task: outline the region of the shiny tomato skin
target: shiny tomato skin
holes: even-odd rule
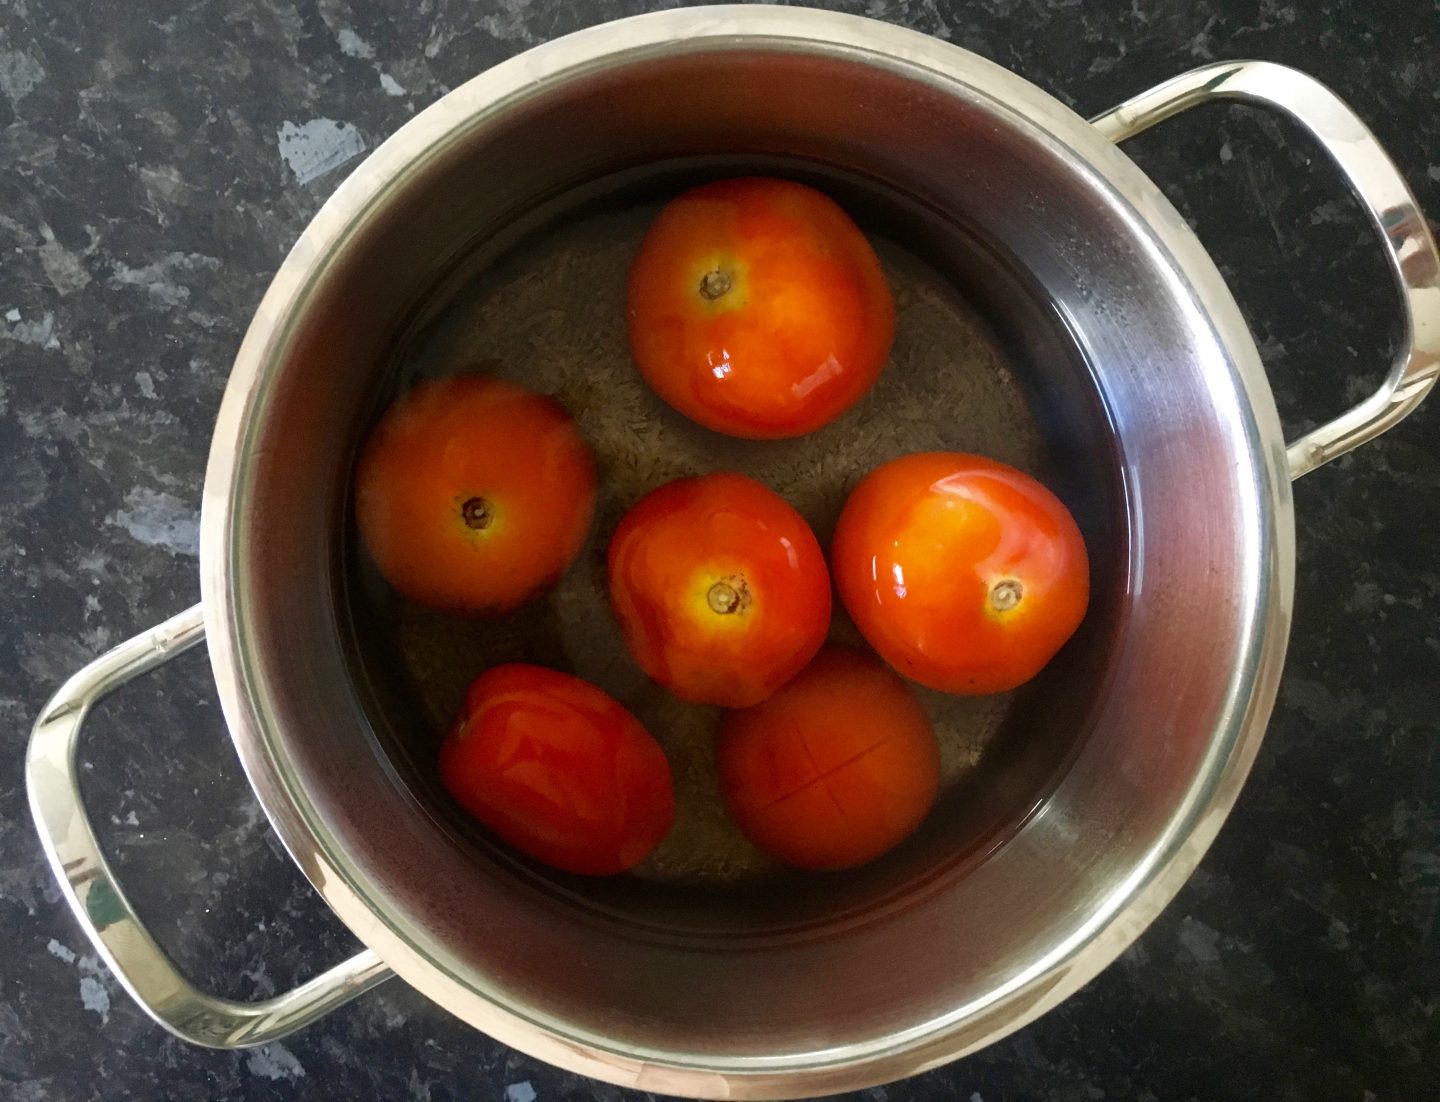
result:
[[[515,663],[492,668],[471,683],[461,712],[440,748],[439,771],[443,784],[463,809],[520,852],[563,871],[586,875],[612,875],[629,870],[650,854],[668,834],[676,811],[670,766],[661,747],[625,708],[591,683],[544,667]]]
[[[726,714],[717,745],[717,762],[722,794],[732,818],[757,848],[793,866],[813,870],[850,868],[875,859],[901,842],[921,823],[935,800],[939,775],[939,750],[928,717],[906,684],[874,657],[848,646],[826,646],[806,669],[759,706]]]
[[[608,547],[610,601],[627,645],[644,672],[685,700],[729,707],[746,707],[761,701],[802,668],[819,649],[828,630],[832,603],[830,582],[823,551],[805,520],[780,496],[753,479],[726,471],[668,482],[642,499],[622,519]]]
[[[983,694],[1012,690],[1037,674],[1077,629],[1088,607],[1089,562],[1082,534],[1065,505],[1042,484],[1017,469],[983,457],[961,453],[919,453],[899,458],[869,473],[847,499],[834,534],[831,561],[840,598],[868,642],[899,672],[928,687],[957,694]]]
[[[894,336],[895,302],[882,268],[866,238],[839,206],[816,189],[787,180],[752,177],[718,181],[688,190],[662,209],[646,236],[628,274],[628,316],[631,353],[643,377],[668,404],[707,428],[745,439],[777,439],[806,434],[834,420],[869,391],[885,365]]]
[[[392,587],[415,601],[456,611],[509,612],[556,581],[580,551],[593,517],[597,479],[594,457],[571,417],[557,401],[514,383],[482,376],[461,376],[420,383],[390,406],[368,437],[355,472],[355,510],[362,543]]]

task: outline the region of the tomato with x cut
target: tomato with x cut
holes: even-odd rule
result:
[[[925,818],[937,794],[940,755],[929,719],[907,684],[875,658],[851,647],[834,645],[824,648],[808,667],[761,705],[726,715],[716,750],[722,795],[733,820],[759,849],[793,866],[808,869],[845,869],[873,860],[903,841]]]

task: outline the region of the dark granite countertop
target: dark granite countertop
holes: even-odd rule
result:
[[[0,0],[0,761],[0,1099],[15,1101],[332,1098],[537,1102],[641,1097],[558,1072],[490,1041],[395,982],[278,1045],[235,1054],[188,1048],[148,1022],[94,957],[44,868],[26,808],[20,764],[29,727],[43,698],[92,655],[195,601],[198,506],[210,427],[241,332],[283,253],[353,160],[449,88],[504,57],[572,29],[653,6],[641,0],[418,0],[406,5],[334,0]],[[1248,787],[1200,871],[1125,957],[1057,1011],[976,1056],[913,1080],[853,1096],[873,1100],[1220,1102],[1409,1102],[1439,1098],[1440,719],[1440,397],[1397,430],[1297,485],[1298,577],[1293,636],[1278,706]],[[84,748],[86,790],[134,898],[180,963],[213,989],[242,998],[274,993],[349,953],[354,944],[284,855],[247,788],[223,730],[204,657],[196,652],[118,696],[95,721]],[[835,5],[927,31],[999,61],[1088,115],[1204,60],[1250,56],[1292,63],[1322,77],[1371,122],[1432,214],[1440,211],[1440,10],[1432,0],[858,0]],[[1170,193],[1218,258],[1253,326],[1291,432],[1355,400],[1382,375],[1400,326],[1376,241],[1333,174],[1292,127],[1248,109],[1199,110],[1132,143],[1135,157]]]

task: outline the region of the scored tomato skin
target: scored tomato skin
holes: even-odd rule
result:
[[[899,672],[928,687],[958,694],[996,693],[1018,687],[1039,672],[1079,627],[1089,600],[1089,566],[1083,537],[1071,514],[1054,494],[1028,474],[988,458],[962,453],[917,453],[891,461],[868,474],[849,496],[836,526],[830,559],[841,600],[867,641]]]
[[[814,870],[851,868],[879,857],[912,833],[932,807],[938,786],[940,756],[929,718],[904,682],[875,658],[849,646],[826,646],[809,666],[762,705],[726,714],[717,745],[717,764],[723,800],[736,824],[759,849],[795,867]]]
[[[665,483],[632,507],[619,524],[608,548],[609,588],[612,608],[630,651],[645,673],[685,700],[729,707],[745,707],[760,702],[801,669],[821,646],[828,630],[832,604],[831,586],[823,552],[808,524],[783,498],[755,480],[729,471]],[[738,602],[728,611],[720,611],[710,603],[713,593]]]
[[[388,583],[410,599],[441,608],[472,612],[509,612],[558,580],[583,546],[594,513],[597,479],[594,455],[561,403],[514,383],[484,376],[459,376],[420,383],[391,405],[366,439],[355,473],[355,516],[363,544]]]
[[[895,332],[895,302],[880,263],[864,235],[839,206],[814,188],[782,179],[751,177],[718,181],[691,189],[665,205],[650,228],[631,267],[628,280],[628,322],[632,356],[645,380],[669,405],[709,429],[752,440],[786,438],[811,432],[837,418],[868,391],[885,367]],[[704,283],[712,273],[722,273],[726,290],[711,299]]]
[[[631,869],[651,853],[667,835],[675,817],[675,803],[671,771],[663,750],[631,713],[600,689],[578,678],[543,667],[517,663],[493,667],[471,683],[462,710],[440,748],[439,769],[442,782],[461,807],[517,850],[563,871],[586,875],[614,875]]]

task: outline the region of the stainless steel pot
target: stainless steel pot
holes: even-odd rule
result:
[[[651,15],[592,29],[527,52],[460,87],[401,129],[346,180],[300,238],[259,307],[236,361],[215,431],[202,508],[202,604],[107,654],[66,683],[37,720],[27,762],[31,806],[53,868],[96,949],[142,1006],[168,1030],[195,1042],[224,1048],[261,1043],[299,1027],[394,972],[460,1017],[508,1044],[575,1071],[645,1089],[712,1098],[809,1096],[894,1079],[974,1051],[1053,1007],[1116,957],[1171,898],[1211,842],[1246,776],[1273,703],[1289,627],[1293,568],[1291,481],[1366,441],[1408,414],[1434,382],[1440,357],[1440,259],[1412,196],[1365,126],[1330,92],[1299,72],[1263,62],[1218,63],[1183,75],[1087,123],[1025,81],[965,51],[909,31],[858,18],[796,8],[716,7]],[[1088,393],[1106,413],[1128,538],[1106,668],[1084,705],[1084,734],[1063,777],[1015,835],[980,862],[946,862],[943,853],[840,913],[788,928],[713,928],[606,905],[477,853],[437,824],[401,783],[368,729],[337,631],[335,572],[348,457],[376,385],[374,356],[465,243],[500,231],[542,198],[623,169],[685,154],[785,154],[839,167],[911,197],[943,247],[956,224],[1005,252],[1072,336],[1084,366],[1052,384]],[[368,950],[290,994],[246,1006],[195,991],[151,940],[107,868],[77,794],[73,745],[89,707],[113,688],[200,640],[204,632],[232,738],[266,813],[300,867]],[[1405,349],[1374,396],[1295,442],[1285,442],[1254,343],[1215,266],[1170,204],[1114,144],[1199,102],[1234,98],[1278,110],[1308,129],[1356,191],[1384,242],[1408,324]]]

